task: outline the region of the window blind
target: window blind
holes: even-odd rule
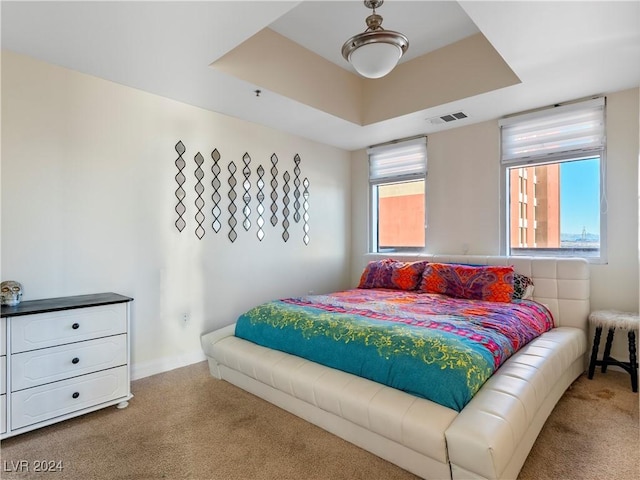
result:
[[[539,161],[551,161],[559,159],[577,158],[604,151],[605,141],[604,97],[588,101],[556,107],[537,112],[507,118],[500,121],[501,135],[501,163],[506,164]]]
[[[372,147],[367,150],[369,157],[369,174],[370,182],[376,183],[391,179],[406,180],[417,178],[422,178],[425,176],[427,163],[426,137],[419,138],[380,146]]]

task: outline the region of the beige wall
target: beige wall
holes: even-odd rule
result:
[[[426,252],[434,254],[462,254],[499,255],[500,251],[501,218],[500,211],[503,200],[501,195],[499,153],[499,129],[497,119],[428,135],[427,213]],[[638,224],[638,180],[639,118],[638,99],[640,88],[607,94],[607,210],[608,264],[591,266],[591,309],[616,309],[628,311],[639,311]],[[367,157],[364,150],[352,152],[352,262],[351,283],[358,282],[363,255],[367,252],[368,204]],[[626,359],[626,337],[619,335],[613,352]]]
[[[591,298],[593,308],[613,308],[629,311],[638,311],[638,263],[637,259],[638,239],[638,212],[635,200],[638,194],[638,156],[639,142],[638,131],[639,113],[637,108],[640,89],[632,89],[607,96],[607,159],[606,185],[607,189],[607,219],[608,263],[604,265],[593,265]]]
[[[499,133],[496,120],[446,131],[428,136],[427,146],[428,154],[428,172],[426,182],[427,201],[426,210],[427,227],[426,232],[426,251],[430,253],[499,255],[499,188],[500,180],[499,155]],[[360,150],[352,153],[352,229],[352,264],[354,269],[359,269],[361,257],[368,250],[368,167],[366,151]],[[359,278],[360,272],[352,272],[352,280]]]
[[[135,297],[132,308],[132,357],[134,378],[204,359],[199,341],[200,334],[231,323],[246,309],[268,299],[332,290],[346,286],[349,272],[350,172],[348,152],[308,141],[294,136],[3,51],[2,58],[2,206],[1,242],[2,280],[13,279],[24,283],[24,300],[111,291]],[[266,238],[259,243],[255,228],[255,173],[251,174],[253,227],[245,233],[238,214],[238,240],[232,244],[227,237],[227,223],[218,235],[211,230],[211,153],[213,147],[222,153],[222,219],[226,222],[227,165],[231,159],[237,164],[239,184],[244,152],[252,156],[252,171],[261,162],[268,172],[270,155],[277,153],[280,186],[285,169],[292,174],[294,154],[300,154],[302,173],[310,179],[310,245],[304,246],[301,226],[291,218],[291,238],[285,244],[281,237],[282,228],[265,223]],[[180,234],[174,226],[176,155],[174,146],[179,139],[186,145],[187,228]],[[206,234],[201,241],[194,236],[194,154],[199,151],[205,156]],[[183,312],[191,317],[185,326],[182,321]],[[288,208],[293,210],[293,195]]]

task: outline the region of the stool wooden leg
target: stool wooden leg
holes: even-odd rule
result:
[[[636,350],[636,344],[635,333],[632,329],[628,333],[629,347],[630,369],[632,388],[632,392],[638,392],[638,367],[637,363]]]
[[[588,374],[588,378],[592,380],[595,370],[596,366],[597,356],[602,330],[602,326],[596,327],[591,356]]]
[[[609,328],[604,353],[603,355],[601,372],[606,373],[608,362],[611,352],[612,345],[614,337],[614,333],[615,329],[613,328]]]

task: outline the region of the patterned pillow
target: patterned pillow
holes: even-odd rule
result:
[[[404,290],[415,290],[420,282],[426,261],[409,262],[400,262],[389,258],[383,260],[370,262],[365,268],[361,276],[358,288],[384,288]]]
[[[425,293],[438,293],[447,295],[452,297],[500,302],[511,302],[514,289],[514,274],[512,266],[474,266],[454,264],[429,263],[425,266],[419,290]]]
[[[529,277],[518,273],[514,273],[514,288],[513,299],[528,299],[532,298],[534,289],[534,285],[532,279]]]

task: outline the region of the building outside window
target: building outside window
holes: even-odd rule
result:
[[[372,252],[421,251],[425,249],[425,214],[426,136],[408,140],[372,147],[368,150],[369,158],[370,202],[371,215],[370,242]]]
[[[507,228],[503,250],[510,255],[579,256],[602,262],[606,261],[606,196],[604,188],[605,152],[605,98],[598,98],[589,101],[565,105],[504,119],[500,122],[501,131],[503,178],[506,184],[506,200],[505,217]]]
[[[514,188],[510,189],[510,245],[512,249],[529,248],[560,248],[560,189],[559,181],[560,163],[522,168],[509,168],[509,185],[521,184],[521,193]],[[527,183],[526,178],[536,180]]]

